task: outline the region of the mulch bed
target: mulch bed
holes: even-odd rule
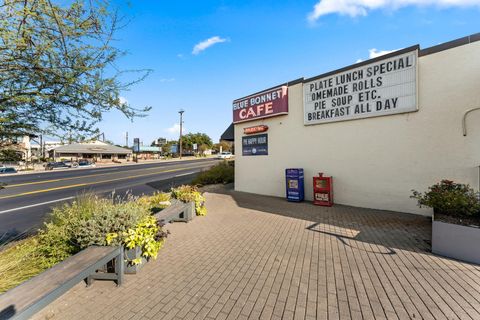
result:
[[[475,218],[462,216],[461,217],[442,214],[440,213],[435,213],[434,216],[435,221],[439,221],[454,224],[472,227],[480,228],[480,219],[479,217]]]

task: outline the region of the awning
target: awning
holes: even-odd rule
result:
[[[220,140],[230,141],[234,141],[235,140],[234,135],[234,124],[232,123],[225,131],[221,136]]]

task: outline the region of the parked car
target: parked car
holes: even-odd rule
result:
[[[50,162],[45,165],[45,170],[49,170],[70,168],[71,167],[64,162]]]
[[[0,167],[0,174],[6,174],[13,173],[17,173],[17,170],[15,168],[9,167]]]
[[[70,168],[72,167],[76,167],[78,166],[77,162],[76,162],[69,160],[66,160],[62,161],[66,166]]]
[[[87,160],[79,160],[78,163],[78,167],[94,167],[96,166],[95,163],[91,162]]]
[[[217,158],[220,159],[229,159],[233,157],[233,154],[230,152],[223,152],[219,154],[218,154]]]

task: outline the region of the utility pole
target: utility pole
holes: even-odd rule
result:
[[[128,132],[129,131],[125,132],[125,145],[128,149]]]
[[[179,157],[181,160],[182,156],[182,132],[183,120],[183,116],[184,110],[182,109],[181,108],[179,112],[180,116],[180,131],[179,148]]]
[[[43,158],[44,158],[43,142],[43,136],[44,135],[40,134],[40,139],[39,143],[40,147],[40,157]]]

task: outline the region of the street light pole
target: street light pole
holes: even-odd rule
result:
[[[180,116],[180,131],[179,148],[179,157],[181,160],[182,156],[182,134],[183,120],[183,116],[184,110],[182,109],[181,108],[179,112]]]

